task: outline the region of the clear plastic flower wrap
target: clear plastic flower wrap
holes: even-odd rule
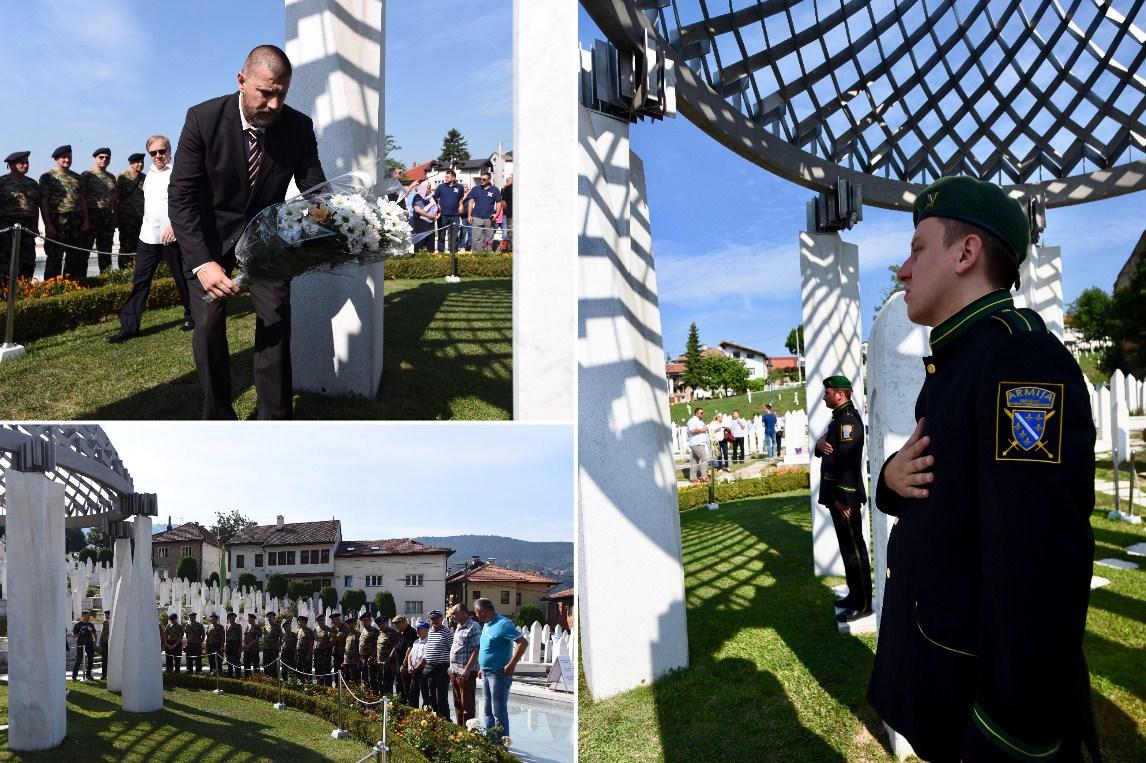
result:
[[[396,203],[385,199],[384,195],[402,187],[390,178],[379,191],[383,198],[372,196],[373,178],[367,173],[356,171],[332,179],[304,191],[297,196],[263,209],[248,224],[236,246],[237,277],[233,280],[242,286],[253,280],[287,279],[316,270],[352,263],[366,264],[406,254],[412,242],[412,230],[404,210]]]

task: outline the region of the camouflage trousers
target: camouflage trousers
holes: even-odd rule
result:
[[[97,210],[89,210],[89,219],[90,225],[87,235],[86,247],[90,250],[93,246],[98,251],[97,260],[100,274],[104,273],[111,265],[111,254],[115,231],[115,222],[111,210]]]
[[[142,223],[142,217],[130,216],[125,214],[121,211],[119,218],[119,254],[117,260],[119,269],[133,268],[135,257],[131,256],[137,251],[140,230]]]
[[[86,277],[90,249],[84,249],[88,234],[82,230],[83,217],[80,212],[73,213],[55,213],[51,215],[52,224],[55,229],[54,239],[61,243],[45,242],[46,263],[43,277],[45,281],[63,274],[74,281]]]
[[[37,220],[30,218],[0,216],[0,230],[10,227],[15,223],[21,224],[26,229],[21,232],[18,256],[18,276],[31,280],[35,267],[35,244],[36,240],[34,235],[37,230]],[[14,230],[0,234],[0,283],[6,284],[9,276],[12,250],[15,234]]]

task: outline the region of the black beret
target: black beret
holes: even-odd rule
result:
[[[231,619],[236,617],[236,613],[232,611],[228,611],[226,614],[227,619]]]
[[[81,614],[81,616],[84,615],[90,615],[92,611],[88,610],[83,610]]]
[[[255,613],[252,613],[248,614],[248,619],[253,620],[257,620],[257,615],[253,614]]]
[[[4,161],[9,164],[21,161],[27,159],[30,154],[30,151],[19,151],[9,154]]]
[[[101,147],[92,152],[93,157],[97,156],[101,154],[106,154],[111,155],[111,150],[107,147]]]
[[[64,154],[68,154],[72,153],[72,149],[70,145],[62,145],[54,150],[51,155],[53,159],[57,159]]]
[[[212,619],[217,620],[218,618],[218,614],[214,613],[213,613],[208,616],[208,619]]]
[[[145,155],[142,153],[134,153],[128,156],[128,163],[143,162],[145,159]]]
[[[276,616],[276,614],[272,612],[269,612],[265,614],[265,618],[271,618]]]
[[[304,615],[301,615],[296,618],[301,621],[307,622],[309,621],[308,617]]]
[[[188,616],[190,618],[192,618],[197,617],[197,613],[195,612],[190,612]]]
[[[852,389],[852,383],[845,375],[835,375],[825,379],[824,384],[825,388],[844,389]]]
[[[177,613],[173,613],[168,615],[168,620],[173,620],[178,618],[178,614]]]
[[[1018,263],[1022,263],[1030,248],[1030,223],[1027,214],[1019,202],[1011,198],[997,185],[967,176],[942,177],[930,185],[916,198],[913,209],[913,221],[916,226],[923,219],[934,216],[955,219],[980,227],[999,238],[1015,255]]]
[[[331,619],[336,618],[342,619],[341,618],[341,614],[337,612],[334,612],[330,614]]]

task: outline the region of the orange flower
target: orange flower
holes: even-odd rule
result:
[[[319,224],[324,223],[329,217],[330,213],[323,205],[317,205],[310,208],[309,211],[310,216]]]

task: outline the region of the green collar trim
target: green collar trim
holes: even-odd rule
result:
[[[1013,308],[1015,302],[1007,289],[999,289],[983,296],[966,306],[931,331],[930,346],[933,353],[948,345],[980,319],[1005,308]]]
[[[833,418],[848,414],[858,415],[853,400],[849,400],[832,411]]]
[[[1019,740],[999,727],[986,713],[976,701],[973,707],[973,723],[982,734],[997,747],[1003,750],[1013,758],[1030,763],[1037,763],[1051,758],[1056,755],[1062,742],[1057,741],[1053,744],[1042,746],[1030,745]]]

